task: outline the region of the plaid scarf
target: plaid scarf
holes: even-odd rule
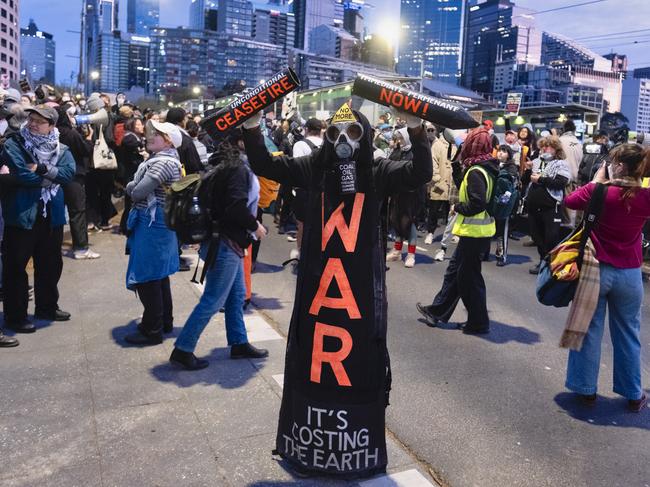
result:
[[[576,290],[565,325],[565,328],[560,341],[560,347],[576,350],[580,350],[584,337],[588,330],[599,300],[600,282],[600,272],[599,263],[595,256],[595,251],[591,239],[587,239],[582,265],[579,272],[579,279]]]
[[[60,152],[59,136],[59,132],[56,127],[47,135],[34,134],[25,126],[21,128],[20,133],[24,140],[24,147],[34,158],[40,164],[44,164],[49,168],[57,164]],[[43,203],[43,217],[47,217],[47,205],[56,195],[60,186],[49,179],[43,178],[41,185],[41,200]]]

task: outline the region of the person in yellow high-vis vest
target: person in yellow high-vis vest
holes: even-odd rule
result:
[[[459,300],[463,301],[468,313],[467,321],[459,326],[465,334],[481,334],[489,332],[489,319],[487,311],[485,283],[481,271],[482,256],[489,252],[491,239],[496,234],[495,220],[487,211],[498,172],[498,162],[492,156],[492,145],[489,132],[484,128],[478,128],[470,133],[464,143],[461,152],[461,161],[466,170],[462,174],[460,165],[454,164],[454,179],[459,188],[459,203],[455,205],[454,210],[458,215],[452,233],[459,237],[459,242],[446,271],[441,289],[435,297],[431,305],[427,306],[417,303],[417,309],[424,317],[428,325],[435,326],[439,322],[448,322],[453,314]]]

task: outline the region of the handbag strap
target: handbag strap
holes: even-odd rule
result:
[[[608,190],[608,186],[600,183],[596,183],[596,187],[591,196],[588,208],[582,220],[583,230],[580,242],[578,259],[577,260],[578,268],[581,267],[587,242],[593,230],[597,224],[603,209],[606,196]]]

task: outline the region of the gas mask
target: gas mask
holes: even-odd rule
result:
[[[364,134],[363,126],[357,122],[346,122],[331,124],[327,129],[325,134],[328,141],[334,145],[334,150],[338,160],[336,165],[338,174],[340,178],[340,189],[342,194],[349,194],[356,193],[357,189],[356,180],[356,164],[353,158],[354,154],[360,149],[360,142]]]

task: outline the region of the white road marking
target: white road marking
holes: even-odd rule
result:
[[[416,246],[416,249],[423,252],[428,252],[428,249],[418,246]]]
[[[272,375],[272,377],[278,384],[281,388],[283,388],[284,378],[284,374],[275,374],[277,375]]]
[[[272,328],[264,318],[257,313],[249,314],[245,315],[245,323],[249,341],[251,342],[255,342],[271,340],[282,340],[284,339],[276,330]]]
[[[433,487],[433,484],[426,479],[421,473],[414,469],[410,469],[402,472],[386,475],[365,481],[359,483],[359,487]]]

